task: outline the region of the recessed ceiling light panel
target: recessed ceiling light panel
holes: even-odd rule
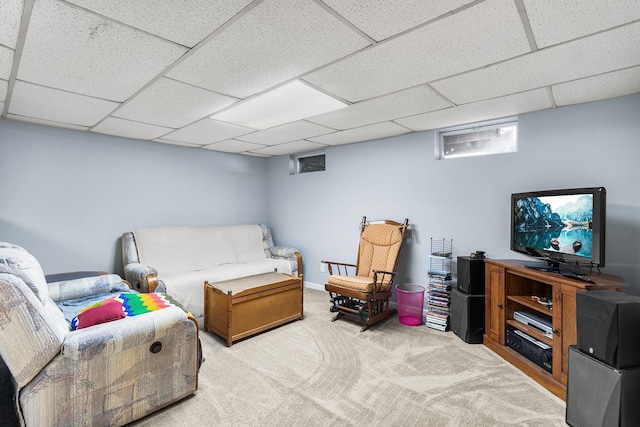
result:
[[[238,103],[219,113],[209,116],[213,119],[232,123],[256,129],[264,129],[287,123],[346,107],[348,105],[341,101],[315,89],[299,80],[287,84],[270,91]]]

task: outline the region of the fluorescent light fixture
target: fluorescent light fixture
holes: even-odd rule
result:
[[[264,129],[346,107],[347,104],[313,88],[298,80],[238,103],[219,113],[210,116],[210,118],[256,129]]]

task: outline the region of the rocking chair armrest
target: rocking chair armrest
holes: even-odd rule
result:
[[[373,277],[375,290],[376,292],[380,291],[381,286],[386,282],[390,285],[392,285],[394,278],[397,273],[388,271],[380,270],[372,270],[374,274]],[[389,281],[384,280],[387,275],[391,276]]]
[[[349,263],[336,262],[332,261],[328,261],[323,260],[321,263],[337,265],[345,266],[350,267],[357,267],[357,265]]]
[[[374,274],[382,273],[383,274],[388,274],[394,276],[398,273],[394,272],[393,272],[381,270],[371,270],[375,273]]]
[[[320,262],[328,265],[329,275],[333,275],[333,268],[336,267],[338,271],[338,275],[349,275],[347,268],[353,268],[354,270],[357,269],[357,265],[349,263],[336,262],[332,261],[326,261],[324,260]]]

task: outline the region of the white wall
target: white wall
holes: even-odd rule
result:
[[[312,285],[323,286],[327,273],[320,273],[320,260],[355,262],[359,235],[358,225],[363,215],[371,219],[389,218],[400,221],[408,217],[413,228],[411,237],[404,246],[397,283],[426,283],[431,238],[452,238],[454,256],[466,255],[475,250],[485,250],[490,258],[525,258],[509,250],[510,193],[534,190],[604,186],[607,190],[607,228],[605,273],[621,275],[630,284],[629,291],[640,294],[640,151],[640,94],[625,97],[526,114],[519,117],[519,148],[518,153],[437,161],[433,159],[434,132],[422,132],[376,141],[328,148],[326,154],[326,171],[289,177],[287,155],[270,159],[268,170],[270,199],[269,220],[275,234],[289,244],[298,246],[303,252],[305,281]]]
[[[266,163],[264,159],[108,136],[99,134],[47,127],[0,119],[0,241],[6,241],[23,246],[37,257],[46,273],[79,270],[103,270],[122,274],[120,239],[121,234],[143,226],[162,225],[224,225],[267,222]]]

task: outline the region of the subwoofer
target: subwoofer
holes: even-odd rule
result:
[[[462,257],[457,257],[457,288],[463,292],[474,295],[485,295],[485,278],[484,259],[473,259],[468,256]]]
[[[640,367],[640,303],[640,297],[615,291],[591,291],[576,293],[577,339],[577,345],[580,350],[615,368],[631,368]]]
[[[568,425],[585,427],[626,426],[640,426],[640,407],[637,403],[637,399],[640,394],[640,369],[615,369],[604,363],[579,350],[576,346],[570,346],[568,360],[568,374],[566,408],[566,421]]]
[[[483,342],[484,325],[485,317],[485,295],[472,295],[464,293],[456,289],[452,289],[451,293],[450,312],[450,320],[451,330],[464,341],[470,344],[479,344]]]

